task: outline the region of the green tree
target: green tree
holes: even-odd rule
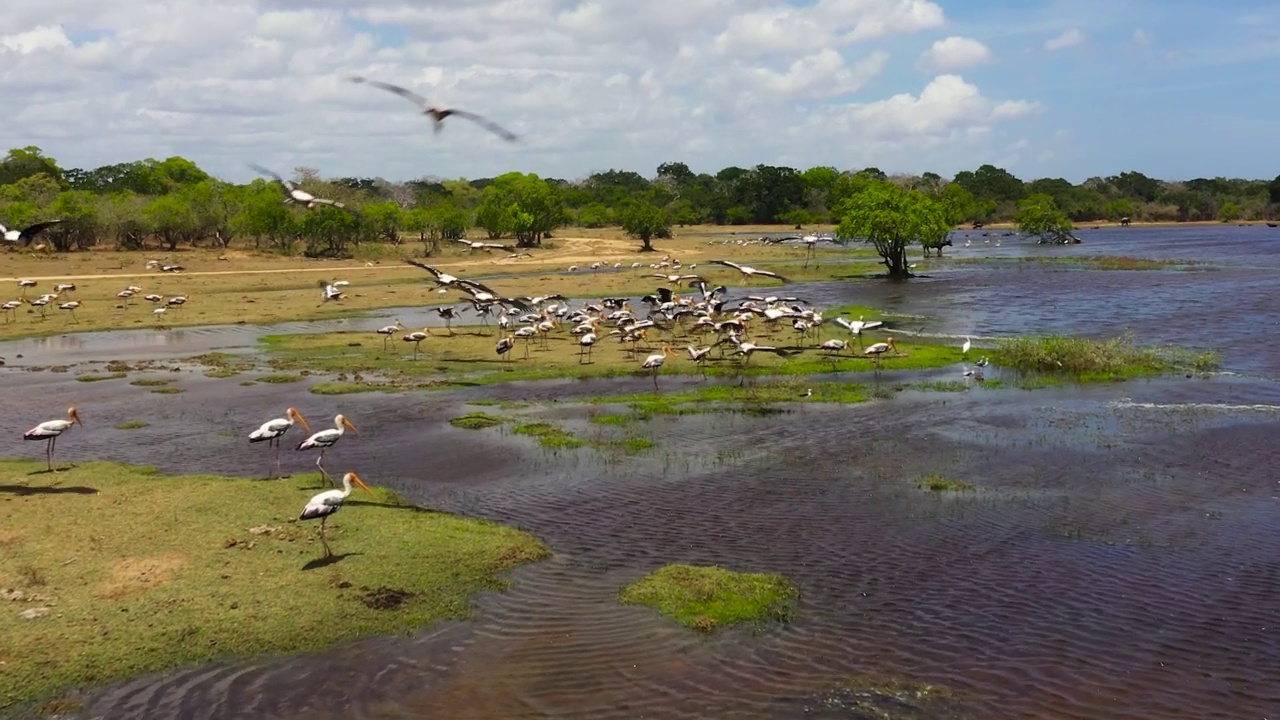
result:
[[[1064,244],[1078,242],[1071,233],[1073,229],[1072,223],[1056,205],[1052,197],[1045,194],[1034,194],[1020,201],[1014,220],[1020,233],[1024,235],[1038,237],[1041,243],[1051,242]]]
[[[1226,201],[1219,207],[1218,218],[1221,222],[1228,223],[1235,222],[1240,219],[1242,212],[1241,208],[1235,201]]]
[[[950,244],[950,233],[952,228],[970,216],[974,201],[972,195],[962,186],[956,183],[948,183],[933,193],[923,193],[928,197],[932,197],[940,209],[947,227],[947,231],[920,238],[925,253],[927,257],[932,249],[941,258],[943,247]]]
[[[1280,175],[1279,175],[1269,183],[1267,187],[1269,198],[1272,203],[1280,204]]]
[[[887,268],[889,277],[897,279],[911,277],[906,260],[907,246],[945,235],[950,229],[942,206],[919,192],[908,190],[887,182],[875,182],[844,202],[836,211],[841,218],[836,232],[843,239],[859,239],[872,244]]]
[[[582,227],[591,228],[598,228],[605,227],[613,223],[613,216],[608,207],[601,203],[597,202],[593,202],[582,207],[577,214],[577,224]]]
[[[1135,214],[1135,208],[1133,202],[1127,198],[1117,198],[1106,203],[1104,207],[1104,217],[1113,222],[1118,222],[1123,218],[1127,217],[1132,218]]]
[[[662,238],[670,238],[670,228],[668,219],[664,210],[646,202],[633,201],[624,205],[619,214],[619,220],[624,231],[632,237],[640,239],[642,243],[641,251],[654,251],[651,240],[655,237]]]
[[[476,222],[488,231],[491,238],[498,237],[507,232],[514,232],[521,247],[539,247],[544,236],[564,223],[568,217],[562,191],[536,175],[511,172],[498,177],[483,189],[481,202],[476,211]]]
[[[35,146],[10,149],[4,160],[0,161],[0,185],[6,185],[34,175],[46,175],[63,187],[63,172],[54,159],[43,155],[41,149]]]

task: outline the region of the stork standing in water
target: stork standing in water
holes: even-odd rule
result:
[[[332,482],[332,478],[323,467],[322,462],[326,450],[338,442],[344,434],[345,429],[349,429],[354,433],[359,434],[355,427],[350,423],[344,415],[339,414],[334,417],[335,428],[319,431],[300,443],[296,449],[302,451],[317,448],[321,449],[316,464],[324,477]]]
[[[79,424],[83,427],[82,421],[75,406],[67,408],[67,419],[52,420],[44,422],[29,430],[23,436],[24,440],[47,440],[46,448],[47,468],[51,473],[55,471],[52,461],[56,444],[56,439],[64,432],[71,428],[73,424]]]
[[[289,407],[286,411],[285,417],[273,419],[263,424],[249,435],[250,444],[266,441],[269,446],[275,446],[276,478],[281,477],[279,452],[282,438],[297,422],[310,434],[311,429],[306,421],[294,407]]]
[[[670,346],[664,345],[661,352],[649,355],[642,363],[642,368],[648,370],[652,370],[653,380],[656,392],[658,389],[657,376],[660,369],[664,363],[667,356],[671,351]]]
[[[299,517],[300,521],[321,518],[321,523],[318,534],[324,548],[326,557],[331,557],[332,553],[324,536],[325,524],[328,516],[335,514],[342,506],[346,498],[351,494],[353,483],[372,495],[372,491],[363,483],[355,472],[344,473],[342,484],[343,490],[331,490],[319,493],[310,498]]]

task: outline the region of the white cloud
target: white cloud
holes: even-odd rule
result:
[[[992,56],[991,51],[982,43],[974,39],[957,36],[952,36],[937,41],[917,59],[916,67],[924,72],[947,72],[960,70],[979,65],[990,61]]]
[[[1150,45],[1151,39],[1148,33],[1143,28],[1139,28],[1134,31],[1132,38],[1133,43],[1140,46]]]
[[[867,89],[881,83],[900,43],[947,22],[941,6],[927,0],[660,0],[622,5],[601,0],[473,0],[466,2],[383,0],[229,0],[215,5],[194,0],[150,4],[117,0],[7,0],[4,36],[0,36],[0,97],[20,97],[0,126],[0,149],[37,144],[68,168],[179,154],[228,179],[247,180],[251,161],[286,172],[299,165],[317,166],[324,174],[411,178],[426,175],[479,177],[516,169],[571,179],[608,166],[650,173],[661,162],[680,159],[701,170],[766,162],[854,163],[859,151],[833,157],[830,148],[858,146],[865,138],[884,167],[916,168],[933,162],[922,150],[991,141],[992,130],[1039,107],[1029,100],[992,100],[953,74],[938,76],[916,96]],[[342,80],[353,73],[408,86],[433,100],[486,114],[525,138],[511,145],[456,117],[438,137],[404,99]],[[937,72],[984,62],[990,53],[977,41],[947,37],[927,53]]]
[[[1081,44],[1085,39],[1084,33],[1077,28],[1070,28],[1059,35],[1044,42],[1044,49],[1048,51],[1054,51],[1071,47]]]

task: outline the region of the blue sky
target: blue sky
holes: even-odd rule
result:
[[[360,0],[226,0],[214,6],[199,0],[147,4],[124,0],[10,0],[0,38],[0,94],[15,100],[0,131],[0,146],[38,145],[66,166],[89,166],[181,154],[226,179],[247,180],[253,162],[285,172],[307,165],[328,176],[477,177],[517,170],[570,179],[617,167],[652,176],[658,164],[679,159],[700,172],[759,163],[950,174],[990,162],[1025,178],[1064,177],[1074,182],[1131,169],[1170,180],[1217,175],[1271,179],[1280,169],[1269,148],[1280,128],[1270,83],[1280,56],[1280,4],[1251,0],[1208,2],[1138,0],[1050,2],[999,0],[654,0],[636,5],[592,0]],[[488,115],[523,136],[509,144],[464,120],[452,118],[439,136],[405,99],[342,80],[353,73],[401,84],[443,103]]]

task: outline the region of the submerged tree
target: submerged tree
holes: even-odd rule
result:
[[[844,201],[838,210],[838,215],[841,219],[836,232],[843,239],[859,238],[873,245],[887,268],[889,278],[906,278],[911,276],[906,261],[906,251],[909,244],[923,242],[945,236],[950,229],[944,210],[940,204],[917,191],[905,189],[888,182],[875,182],[859,193]]]
[[[1045,194],[1034,194],[1020,201],[1014,220],[1021,235],[1037,237],[1039,243],[1056,243],[1063,244],[1078,243],[1079,239],[1072,235],[1073,225],[1066,215],[1057,206],[1052,197]]]

